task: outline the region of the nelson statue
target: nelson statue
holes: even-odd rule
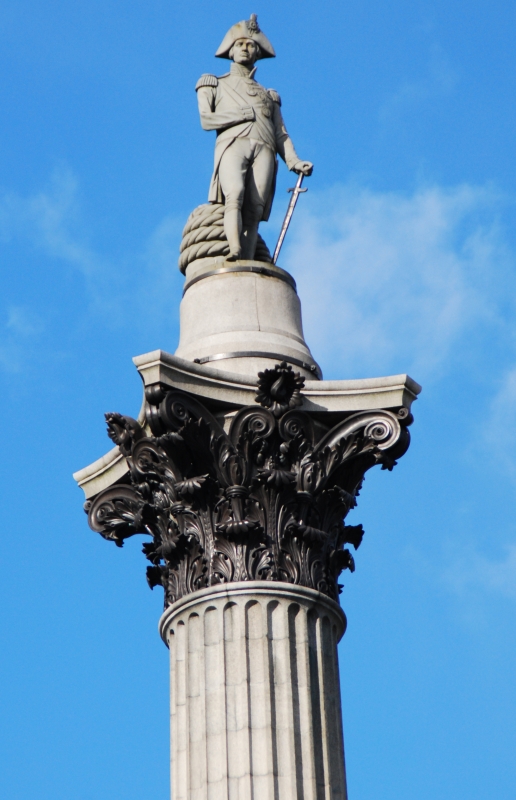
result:
[[[251,15],[250,20],[237,23],[228,31],[216,53],[217,57],[229,59],[233,62],[229,72],[220,77],[210,74],[202,75],[196,85],[201,123],[204,130],[217,132],[213,173],[209,193],[209,203],[224,204],[224,229],[229,247],[228,260],[253,259],[256,247],[259,221],[268,220],[274,195],[278,153],[292,171],[309,176],[313,169],[312,163],[299,158],[285,127],[281,111],[281,98],[275,90],[263,88],[255,79],[257,59],[275,57],[274,48],[258,26],[256,15]]]

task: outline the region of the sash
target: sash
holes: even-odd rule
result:
[[[252,105],[249,97],[242,95],[225,81],[219,85],[230,97],[239,106],[252,106],[255,111],[255,120],[250,121],[255,129],[257,136],[251,136],[268,145],[276,154],[277,149],[276,145],[275,134],[272,118],[262,118],[257,107]]]

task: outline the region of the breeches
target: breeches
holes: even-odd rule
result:
[[[258,222],[261,217],[272,187],[275,169],[275,153],[266,145],[251,138],[237,138],[224,152],[219,165],[219,175],[220,185],[225,198],[226,211],[234,209],[242,210],[245,218],[253,218]]]

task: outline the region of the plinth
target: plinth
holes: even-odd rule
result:
[[[337,652],[347,622],[339,604],[339,573],[356,568],[351,549],[359,548],[363,527],[346,525],[344,519],[355,504],[366,471],[377,464],[390,471],[409,446],[410,407],[421,388],[406,375],[357,380],[325,381],[304,340],[300,305],[292,275],[266,262],[229,262],[220,259],[201,259],[188,265],[181,311],[181,340],[175,356],[159,350],[133,359],[144,382],[144,400],[138,419],[112,413],[106,415],[113,450],[74,476],[84,490],[90,527],[119,546],[136,533],[149,537],[142,548],[150,564],[146,572],[150,587],[163,587],[166,607],[160,622],[161,634],[171,650],[172,799],[346,800],[346,791]]]
[[[308,378],[321,377],[320,369],[313,359],[304,339],[301,318],[301,307],[293,277],[287,272],[274,264],[256,261],[226,262],[223,257],[197,259],[186,268],[186,277],[180,311],[180,340],[176,355],[182,358],[243,374],[253,375],[270,366],[270,359],[286,360]]]

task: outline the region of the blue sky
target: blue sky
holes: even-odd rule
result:
[[[142,388],[130,357],[157,348],[174,351],[178,338],[178,311],[182,280],[176,265],[181,228],[192,208],[206,200],[214,141],[198,123],[194,87],[200,73],[226,70],[212,55],[230,24],[256,12],[279,57],[260,64],[257,78],[282,94],[285,120],[301,157],[316,163],[307,194],[302,197],[280,261],[298,280],[307,341],[327,378],[354,378],[407,372],[425,388],[414,409],[413,445],[393,473],[369,472],[351,523],[362,522],[367,532],[341,599],[350,623],[340,651],[348,777],[351,800],[513,800],[516,780],[516,522],[516,423],[515,48],[516,8],[501,0],[358,2],[215,2],[5,0],[0,11],[0,268],[0,373],[3,426],[2,506],[4,515],[0,592],[3,652],[0,664],[0,787],[9,800],[137,800],[168,795],[168,655],[156,632],[163,597],[146,587],[144,559],[135,540],[120,551],[89,530],[71,474],[109,449],[102,413],[115,410],[136,416]],[[293,177],[282,167],[273,215],[261,233],[274,245]]]

